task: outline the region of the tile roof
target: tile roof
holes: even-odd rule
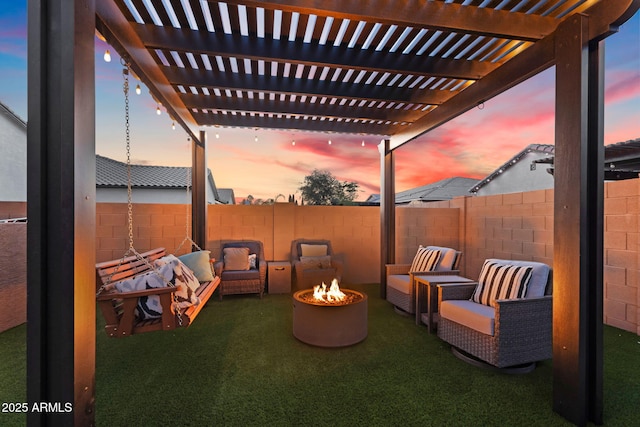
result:
[[[435,201],[450,200],[455,197],[468,195],[469,188],[478,183],[479,180],[470,178],[460,177],[452,177],[433,183],[411,189],[396,193],[395,200],[395,204],[405,204],[414,201]],[[380,195],[376,194],[370,196],[366,203],[370,204],[380,204]]]
[[[157,188],[186,188],[188,172],[191,168],[187,167],[175,167],[143,165],[131,165],[131,171],[132,187]],[[127,186],[127,167],[125,163],[98,155],[96,155],[96,186],[99,188],[118,188]]]

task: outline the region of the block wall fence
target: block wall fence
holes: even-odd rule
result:
[[[418,244],[448,246],[464,251],[460,269],[466,277],[477,277],[483,261],[489,257],[539,261],[553,266],[553,189],[529,192],[477,197],[461,197],[450,201],[430,203],[417,207],[397,207],[396,212],[396,262],[410,264]],[[345,261],[343,283],[377,283],[380,279],[380,212],[378,207],[320,206],[301,206],[285,203],[256,206],[236,205],[208,205],[208,237],[206,248],[219,259],[221,242],[228,240],[249,239],[262,240],[267,260],[289,260],[291,241],[298,238],[331,239],[334,251]],[[640,334],[640,295],[638,291],[639,247],[640,179],[605,183],[604,254],[604,320],[606,324]],[[162,246],[172,254],[185,237],[187,205],[139,204],[134,206],[133,214],[135,247],[140,251]],[[98,203],[96,211],[97,262],[121,257],[127,248],[126,204]],[[6,299],[3,293],[15,276],[5,270],[12,268],[18,255],[5,249],[0,257],[10,258],[11,262],[0,261],[0,312],[5,312],[8,304],[16,310],[15,303]],[[0,203],[0,218],[26,217],[26,205],[22,203]]]

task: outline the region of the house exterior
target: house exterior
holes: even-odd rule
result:
[[[553,156],[555,147],[552,145],[540,144],[531,144],[510,159],[482,180],[471,187],[468,191],[475,195],[482,196],[526,191],[530,191],[554,188],[554,179],[552,174],[547,170],[552,166],[540,162]]]
[[[177,167],[142,165],[131,165],[132,195],[132,203],[150,203],[183,204],[191,203],[191,197],[186,190],[186,186],[190,181],[190,167]],[[102,156],[96,155],[96,202],[126,203],[128,198],[127,191],[127,167],[125,163]],[[207,169],[206,199],[208,204],[234,204],[233,190],[227,189],[221,191],[217,189],[210,169]]]
[[[436,182],[396,193],[395,198],[396,205],[414,205],[429,202],[448,200],[461,196],[468,196],[470,186],[476,185],[479,181],[478,179],[459,177],[452,177]],[[369,205],[380,205],[380,194],[372,194],[363,204]]]
[[[531,144],[471,188],[470,192],[479,196],[530,191],[554,188],[554,161],[555,145]],[[612,181],[638,178],[640,171],[640,138],[632,140],[611,144],[604,147],[604,175],[605,181]]]
[[[3,153],[0,157],[0,201],[25,201],[27,193],[26,171],[27,153],[26,155],[27,133],[27,123],[6,106],[0,102],[0,153]]]

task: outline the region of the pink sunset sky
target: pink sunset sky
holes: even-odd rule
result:
[[[529,144],[554,144],[554,72],[552,68],[484,104],[484,109],[474,109],[441,127],[396,150],[396,190],[401,191],[452,177],[483,178]],[[341,181],[356,181],[360,188],[359,201],[379,191],[379,175],[380,159],[377,146],[382,137],[267,130],[216,128],[205,128],[208,134],[208,165],[219,188],[232,188],[238,200],[251,194],[256,198],[268,199],[296,193],[304,178],[315,169],[328,170]],[[606,41],[605,58],[605,144],[640,138],[640,14],[636,15]],[[155,103],[144,86],[141,95],[131,94],[131,120],[132,160],[138,163],[169,166],[189,166],[191,161],[190,145],[185,132],[178,127],[173,131],[167,113],[157,116]],[[26,121],[27,99],[26,0],[19,0],[3,6],[0,16],[0,100]],[[107,44],[96,39],[96,153],[118,160],[125,161],[124,101],[122,89],[122,67],[116,54],[109,64],[101,59]]]

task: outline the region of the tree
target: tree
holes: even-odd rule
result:
[[[304,178],[303,184],[300,188],[303,200],[309,205],[337,205],[352,204],[357,195],[358,187],[358,183],[345,181],[341,182],[328,171],[323,171],[316,169],[309,175]]]

